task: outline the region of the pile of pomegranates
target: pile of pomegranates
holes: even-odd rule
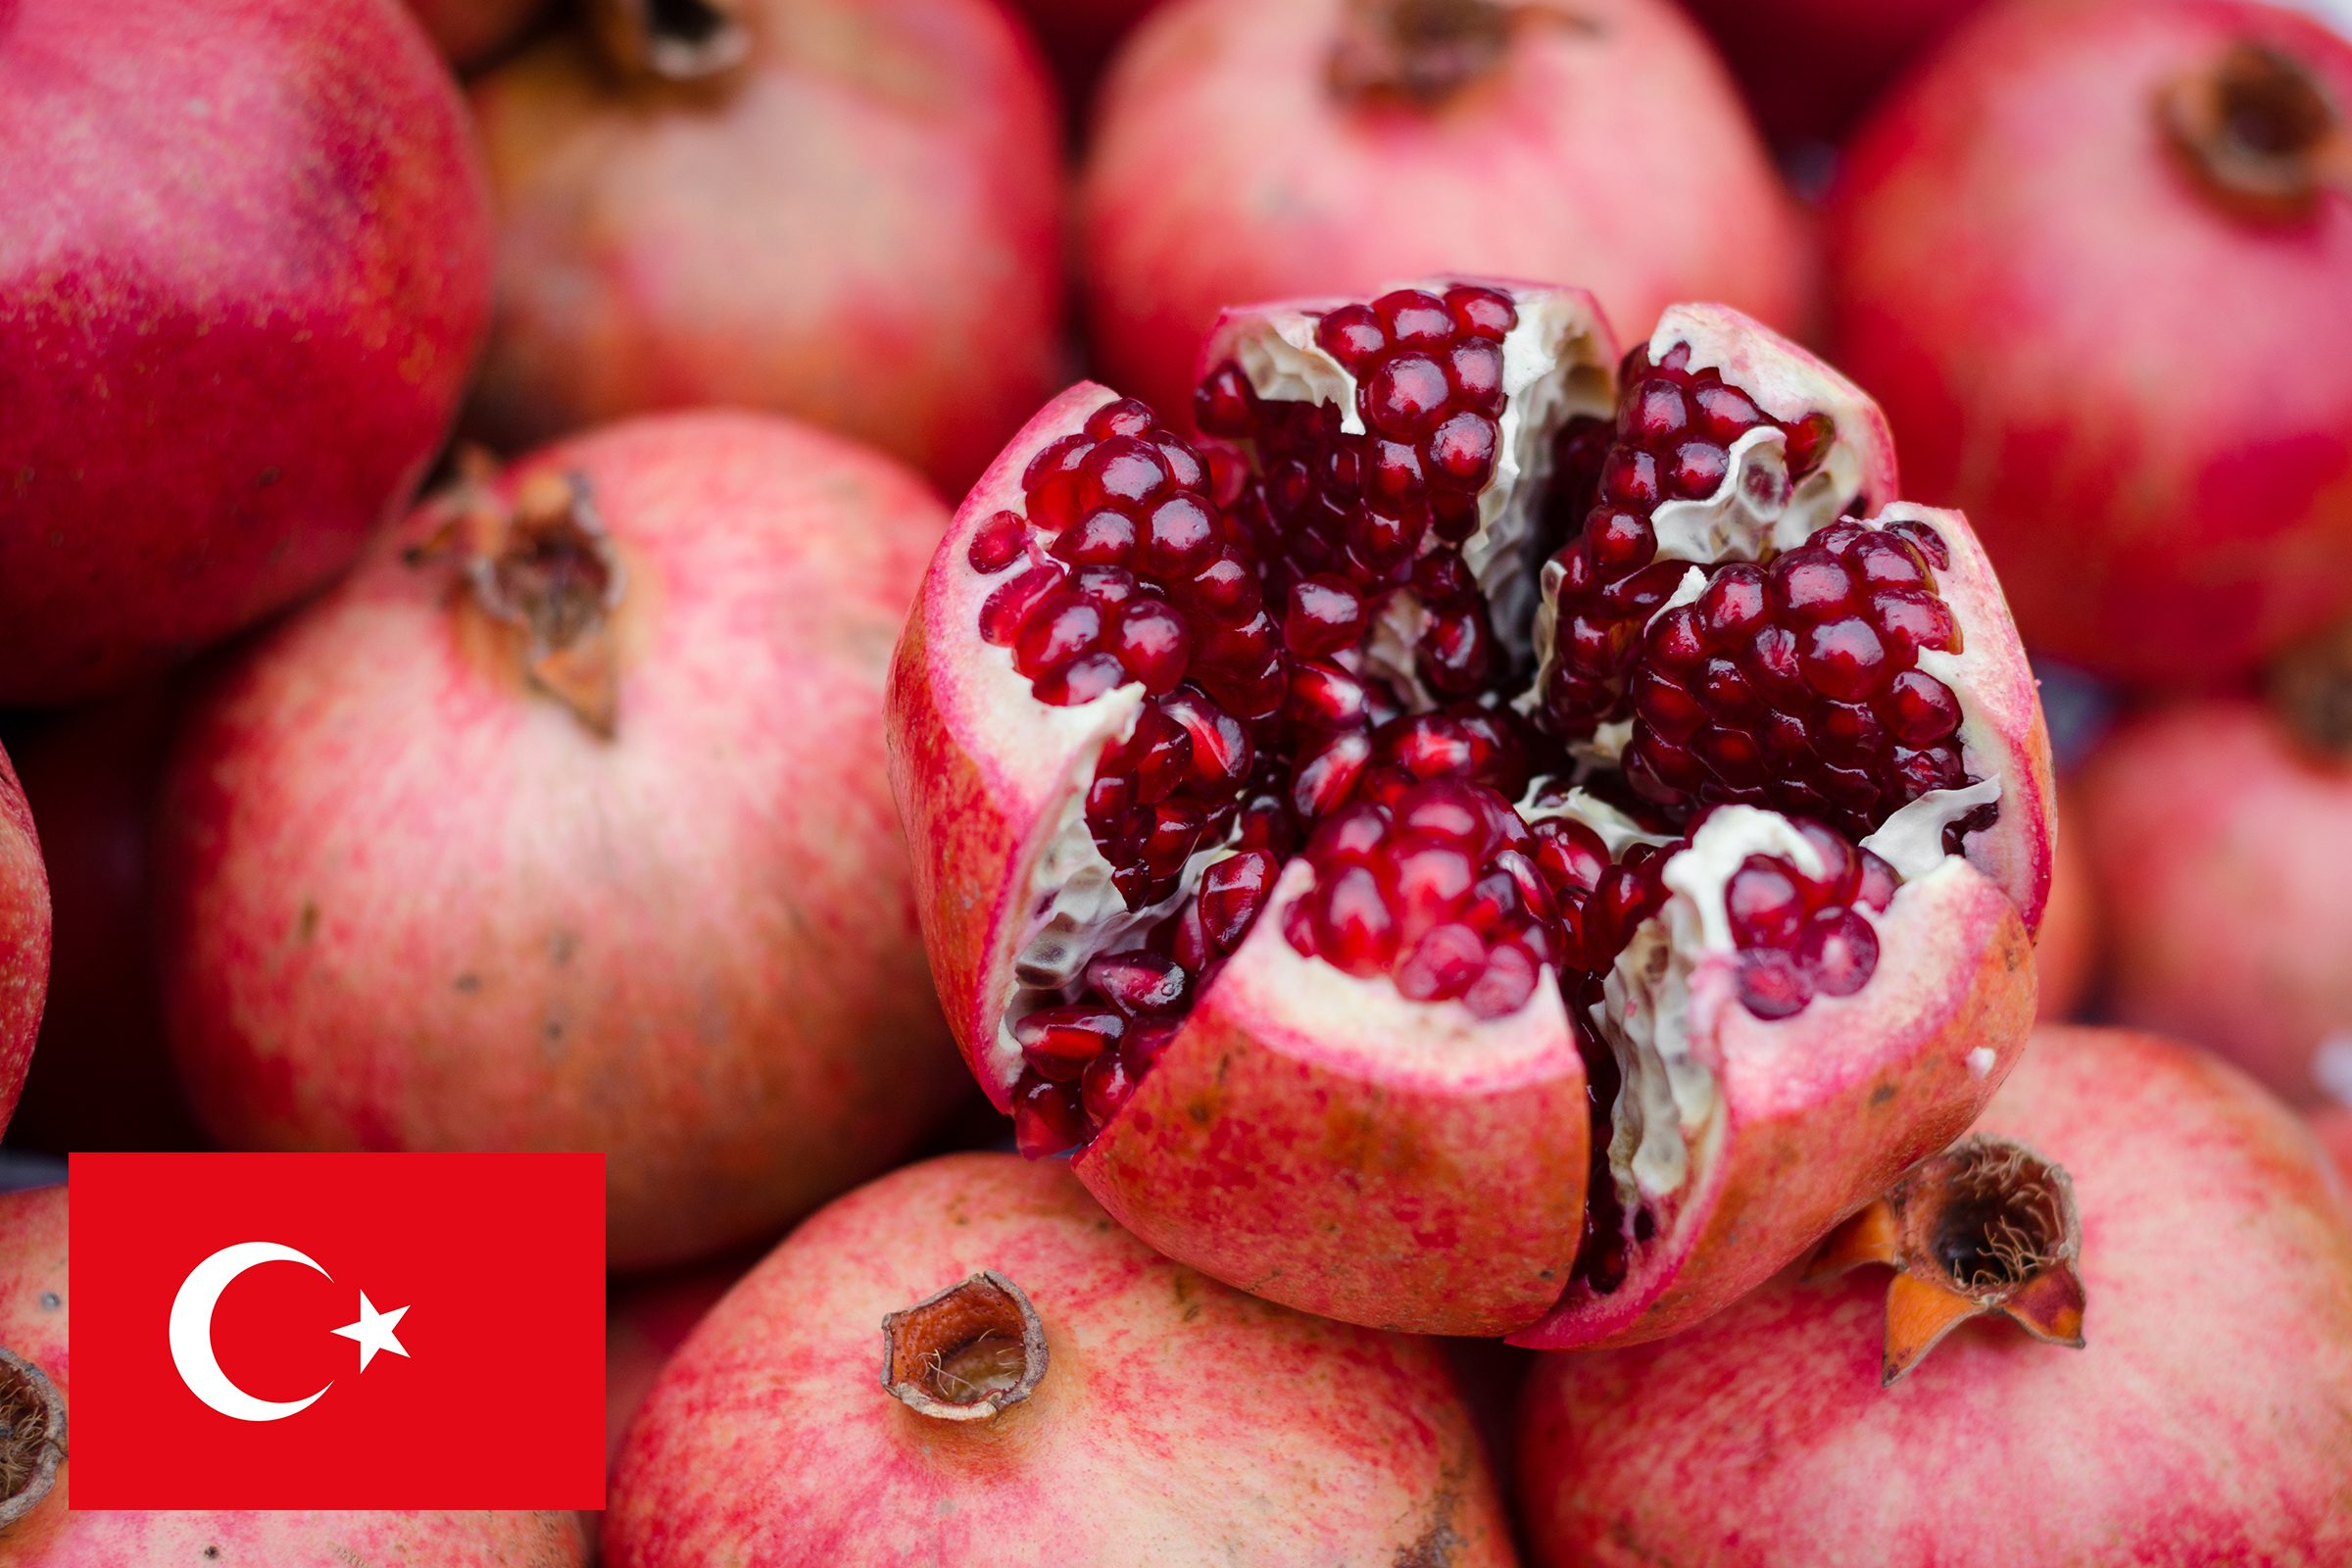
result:
[[[1673,307],[1622,357],[1590,295],[1571,289],[1441,277],[1376,294],[1229,311],[1207,342],[1192,409],[1200,444],[1144,404],[1084,383],[1045,407],[969,495],[935,557],[900,646],[890,693],[891,763],[936,980],[966,1059],[1033,1157],[1074,1150],[1077,1176],[1123,1224],[1169,1254],[1269,1298],[1356,1323],[1567,1347],[1656,1338],[1722,1307],[1966,1126],[2007,1071],[2034,1010],[2030,940],[2048,889],[2050,790],[2040,710],[1995,580],[1964,518],[1899,503],[1894,452],[1875,405],[1834,369],[1726,307]]]

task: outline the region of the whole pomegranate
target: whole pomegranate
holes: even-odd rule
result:
[[[945,489],[959,491],[1060,374],[1062,173],[1057,107],[1035,49],[993,0],[748,0],[743,5],[604,4],[595,28],[553,36],[474,84],[473,102],[502,208],[497,320],[470,419],[488,439],[516,446],[627,413],[723,402],[797,416],[866,441],[916,465]]]
[[[49,970],[52,931],[49,887],[32,817],[6,752],[0,750],[0,1132],[7,1128],[24,1083],[42,1014]]]
[[[2293,1117],[2230,1068],[2184,1046],[2118,1030],[2043,1030],[1980,1125],[2064,1167],[2079,1212],[2082,1349],[2054,1349],[2000,1322],[1965,1323],[1891,1387],[1881,1387],[1888,1276],[1867,1269],[1822,1285],[1780,1280],[1680,1340],[1611,1354],[1543,1357],[1525,1396],[1519,1459],[1526,1521],[1539,1563],[1919,1567],[1962,1561],[1987,1568],[2342,1563],[2352,1541],[2352,1216]],[[1954,1187],[1915,1222],[1931,1246],[1897,1277],[1906,1292],[1947,1268],[1997,1290],[2016,1261],[2056,1240],[2041,1227],[2047,1211],[2013,1181],[2028,1156],[1991,1187]]]
[[[890,639],[944,515],[912,473],[842,439],[762,416],[705,413],[632,421],[549,449],[418,514],[399,542],[245,656],[193,710],[167,775],[157,845],[158,918],[167,1025],[200,1116],[231,1147],[269,1149],[588,1149],[610,1153],[610,1257],[621,1269],[691,1258],[777,1227],[895,1158],[953,1099],[956,1080],[919,945],[906,861],[883,777],[881,705]]]
[[[2054,840],[2049,896],[2035,943],[2038,1019],[2060,1022],[2076,1015],[2087,1001],[2098,978],[2100,952],[2100,910],[2081,814],[2073,809],[2074,786],[2062,791],[2060,819],[2071,826]]]
[[[193,1564],[252,1564],[259,1568],[340,1568],[378,1563],[429,1563],[438,1568],[584,1568],[589,1556],[580,1516],[571,1513],[393,1512],[69,1511],[68,1198],[65,1186],[0,1195],[0,1558],[14,1568],[179,1568]]]
[[[1232,311],[1209,339],[1195,406],[1203,453],[1138,402],[1081,384],[1042,410],[970,495],[941,547],[901,644],[891,691],[892,778],[909,837],[932,965],[967,1061],[1033,1156],[1077,1148],[1076,1174],[1121,1223],[1177,1259],[1287,1304],[1371,1326],[1584,1345],[1666,1334],[1754,1286],[1967,1124],[2003,1075],[2034,1010],[2029,940],[2048,886],[2049,769],[2035,691],[1988,566],[1961,517],[1898,505],[1892,449],[1868,399],[1801,350],[1722,306],[1673,307],[1622,362],[1588,294],[1533,285],[1440,279],[1380,294]]]
[[[397,0],[262,0],[195,7],[178,0],[12,0],[0,28],[0,705],[66,701],[117,684],[283,607],[344,567],[376,525],[398,514],[441,443],[487,318],[491,234],[484,180],[448,73]]]
[[[1835,139],[1905,70],[1935,47],[1986,0],[1780,0],[1765,6],[1750,0],[1682,0],[1717,42],[1764,127],[1779,139]]]
[[[1152,1251],[1112,1225],[1062,1167],[975,1152],[908,1166],[841,1200],[806,1223],[713,1308],[667,1368],[628,1434],[613,1477],[602,1546],[612,1568],[934,1565],[1007,1568],[1082,1563],[1103,1568],[1250,1568],[1280,1564],[1502,1566],[1514,1561],[1495,1492],[1471,1423],[1436,1346],[1307,1318],[1232,1292]]]
[[[1123,49],[1103,86],[1081,190],[1080,256],[1095,355],[1109,378],[1181,420],[1200,341],[1227,303],[1328,291],[1371,291],[1393,278],[1444,268],[1585,282],[1618,323],[1648,323],[1674,299],[1717,298],[1784,328],[1801,325],[1810,306],[1811,243],[1718,59],[1669,0],[1597,0],[1554,7],[1498,0],[1175,0],[1154,10]]]
[[[2137,682],[2226,680],[2352,605],[2352,208],[2344,107],[2352,104],[2352,43],[2303,16],[2240,0],[2143,5],[2132,0],[2016,0],[1972,24],[1876,116],[1857,140],[1829,220],[1834,340],[1847,369],[1884,401],[1903,445],[1909,493],[1968,511],[1999,566],[2028,641],[2090,670]]]
[[[459,71],[472,71],[490,62],[516,40],[547,8],[545,0],[406,0],[435,43]]]
[[[2231,1058],[2293,1102],[2314,1102],[2331,1082],[2352,1090],[2352,975],[2342,958],[2352,948],[2352,896],[2342,876],[2352,839],[2352,734],[2299,733],[2289,719],[2250,698],[2219,698],[2179,704],[2125,721],[2091,758],[2082,776],[2080,826],[2105,912],[2109,1006],[2119,1020],[2190,1038]]]
[[[173,709],[171,683],[149,680],[106,701],[63,710],[20,715],[1,726],[39,829],[53,910],[51,967],[36,1048],[9,1139],[14,1145],[55,1152],[189,1150],[199,1137],[170,1058],[151,960],[148,833]]]

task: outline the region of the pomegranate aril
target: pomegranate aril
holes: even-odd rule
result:
[[[1136,399],[1123,398],[1104,405],[1088,417],[1084,428],[1087,435],[1099,442],[1113,436],[1143,437],[1152,431],[1156,419],[1149,407]]]
[[[1366,305],[1350,304],[1330,312],[1317,323],[1317,344],[1353,374],[1361,376],[1390,346],[1386,332],[1374,312]]]
[[[1097,700],[1125,683],[1128,674],[1117,659],[1106,653],[1090,653],[1040,676],[1033,685],[1033,693],[1040,702],[1053,707],[1080,706]]]
[[[1806,627],[1799,640],[1799,666],[1808,684],[1825,696],[1840,702],[1863,702],[1875,697],[1891,677],[1892,665],[1885,646],[1869,622],[1857,616],[1846,616]]]
[[[1938,570],[1948,569],[1950,563],[1948,547],[1940,534],[1931,524],[1911,519],[1902,519],[1888,525],[1886,531],[1906,541],[1919,550],[1933,567]]]
[[[1101,509],[1086,515],[1055,539],[1050,551],[1055,558],[1074,564],[1123,564],[1132,557],[1139,533],[1134,520],[1121,512]]]
[[[1093,439],[1081,433],[1073,433],[1058,438],[1038,452],[1024,470],[1022,483],[1024,491],[1033,494],[1055,478],[1073,473],[1095,444]]]
[[[1173,959],[1144,949],[1097,956],[1088,963],[1084,972],[1089,987],[1125,1016],[1172,1011],[1185,998],[1189,976],[1184,967]]]
[[[1013,1033],[1030,1066],[1043,1076],[1057,1082],[1074,1082],[1089,1061],[1119,1039],[1125,1026],[1122,1016],[1110,1008],[1074,1004],[1041,1008],[1024,1016],[1013,1024]]]
[[[1039,1159],[1057,1154],[1085,1141],[1088,1134],[1085,1113],[1075,1085],[1055,1082],[1037,1075],[1025,1075],[1015,1092],[1012,1114],[1017,1151],[1026,1158]]]
[[[1426,433],[1441,416],[1448,400],[1450,391],[1443,367],[1426,353],[1398,354],[1383,362],[1359,389],[1362,412],[1368,423],[1386,435],[1400,440],[1414,440]]]
[[[1368,613],[1362,598],[1349,583],[1334,576],[1308,577],[1294,585],[1283,628],[1285,644],[1299,658],[1323,658],[1352,645],[1362,634]]]
[[[1115,436],[1098,443],[1080,464],[1079,476],[1083,492],[1095,506],[1103,504],[1135,506],[1149,502],[1168,488],[1172,479],[1157,448],[1133,436]]]
[[[1727,447],[1747,431],[1764,422],[1763,414],[1747,396],[1732,386],[1717,382],[1696,388],[1692,396],[1696,428],[1708,439]]]
[[[1262,849],[1244,850],[1212,864],[1203,872],[1199,896],[1201,923],[1211,943],[1220,951],[1230,952],[1237,948],[1265,903],[1279,869],[1273,853]]]
[[[1139,564],[1166,581],[1173,582],[1196,573],[1213,558],[1220,544],[1218,523],[1212,510],[1197,495],[1186,490],[1159,502],[1147,516]]]
[[[1917,748],[1930,747],[1954,735],[1963,717],[1956,698],[1942,683],[1913,668],[1897,674],[1879,701],[1879,710],[1887,730],[1906,746]]]
[[[1398,965],[1394,979],[1399,994],[1414,1002],[1432,1002],[1450,1000],[1463,996],[1486,967],[1486,951],[1478,934],[1467,926],[1450,922],[1437,925],[1424,932]]]
[[[1189,597],[1200,612],[1220,621],[1245,621],[1258,613],[1263,607],[1257,574],[1236,555],[1226,551],[1200,569],[1188,583]]]
[[[1256,398],[1239,365],[1228,362],[1210,372],[1198,386],[1195,393],[1195,422],[1203,433],[1230,439],[1249,435],[1256,424]]]
[[[1761,1019],[1776,1020],[1795,1015],[1812,1000],[1813,985],[1795,955],[1781,948],[1761,947],[1740,953],[1738,985],[1740,1000],[1753,1015]]]
[[[1784,427],[1788,434],[1787,463],[1790,475],[1800,479],[1815,470],[1827,456],[1836,433],[1834,421],[1825,414],[1816,413]]]
[[[1778,612],[1801,621],[1825,619],[1844,613],[1854,604],[1854,587],[1842,564],[1816,545],[1804,545],[1777,556],[1767,573],[1770,602]]]
[[[1688,690],[1661,673],[1645,669],[1637,679],[1634,691],[1635,711],[1650,730],[1670,742],[1685,743],[1707,722],[1708,713]]]
[[[1081,1078],[1081,1104],[1091,1129],[1098,1132],[1112,1119],[1132,1096],[1136,1086],[1136,1076],[1130,1072],[1123,1052],[1106,1052],[1088,1064]]]
[[[1606,503],[1618,508],[1647,511],[1662,499],[1657,459],[1648,452],[1621,446],[1612,450],[1602,467],[1601,494]]]
[[[1726,907],[1735,941],[1740,948],[1791,946],[1800,931],[1808,909],[1789,866],[1768,857],[1750,856],[1733,875],[1726,887]]]
[[[1008,646],[1013,643],[1032,611],[1062,583],[1062,572],[1053,565],[1039,565],[998,586],[984,603],[977,623],[984,641],[996,646]]]
[[[1014,667],[1033,678],[1068,662],[1097,645],[1102,635],[1102,613],[1096,605],[1072,592],[1063,592],[1036,607],[1026,621],[1014,646]]]
[[[1715,647],[1731,647],[1762,625],[1768,613],[1765,573],[1762,568],[1742,562],[1718,569],[1696,602],[1697,614],[1709,640]]]
[[[975,532],[967,549],[967,561],[973,569],[983,574],[992,574],[1011,564],[1022,557],[1028,540],[1028,525],[1024,516],[1009,511],[1000,511],[985,521]]]
[[[1461,411],[1448,416],[1430,436],[1427,445],[1428,467],[1435,480],[1458,492],[1478,492],[1493,478],[1498,444],[1498,429],[1493,418],[1476,411]]]
[[[1408,841],[1391,846],[1390,879],[1399,910],[1443,912],[1469,894],[1478,871],[1467,853],[1456,844]]]
[[[1522,1008],[1534,994],[1540,977],[1540,962],[1530,952],[1515,943],[1502,943],[1490,950],[1484,969],[1461,997],[1463,1004],[1476,1018],[1491,1019],[1508,1016]]]
[[[1879,954],[1876,934],[1864,918],[1850,909],[1824,909],[1805,924],[1794,954],[1815,994],[1845,997],[1861,990],[1874,972]]]
[[[1483,690],[1493,672],[1497,649],[1483,605],[1474,605],[1460,612],[1432,614],[1420,640],[1416,666],[1424,682],[1442,696],[1466,697]]]
[[[1463,407],[1490,415],[1499,415],[1504,403],[1502,351],[1496,343],[1474,337],[1455,342],[1446,352],[1446,369],[1457,398]]]
[[[1587,557],[1592,569],[1613,577],[1647,565],[1655,554],[1655,535],[1647,518],[1639,513],[1609,508],[1595,509],[1588,522],[1585,536]]]
[[[1368,867],[1355,865],[1343,867],[1314,893],[1318,956],[1347,973],[1366,978],[1386,972],[1395,958],[1396,924],[1380,884]]]
[[[1301,821],[1314,821],[1332,812],[1348,800],[1371,756],[1371,740],[1362,732],[1340,733],[1300,756],[1293,773],[1290,794],[1292,808]]]
[[[1185,671],[1190,650],[1190,631],[1181,617],[1164,602],[1147,598],[1123,609],[1106,646],[1131,676],[1142,682],[1154,697],[1173,691]]]
[[[1853,901],[1854,905],[1876,910],[1884,910],[1891,901],[1900,880],[1891,866],[1874,852],[1864,848],[1858,852],[1859,867]]]
[[[1457,327],[1445,301],[1418,289],[1393,290],[1374,300],[1371,307],[1392,344],[1399,348],[1439,348],[1449,342]]]
[[[1959,757],[1949,746],[1941,745],[1921,749],[1898,746],[1893,749],[1886,765],[1889,789],[1902,801],[1914,800],[1932,791],[1957,789],[1966,782]]]
[[[1902,650],[1905,663],[1923,648],[1957,652],[1957,624],[1948,607],[1927,590],[1918,588],[1882,588],[1872,593],[1866,609],[1870,618],[1889,646]]]
[[[1729,472],[1729,455],[1724,449],[1709,442],[1690,440],[1677,445],[1666,469],[1665,479],[1670,496],[1680,499],[1703,499],[1713,496]]]
[[[1504,292],[1476,285],[1457,285],[1446,292],[1446,303],[1460,329],[1468,334],[1500,342],[1517,323],[1516,304]]]

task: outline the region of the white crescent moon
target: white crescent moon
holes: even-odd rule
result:
[[[227,1286],[245,1271],[262,1263],[280,1261],[300,1263],[331,1279],[318,1263],[296,1250],[273,1243],[250,1242],[223,1248],[199,1263],[187,1276],[175,1296],[170,1318],[170,1342],[175,1368],[192,1394],[215,1411],[238,1420],[260,1423],[283,1419],[307,1408],[332,1387],[331,1383],[305,1398],[293,1401],[267,1401],[251,1396],[230,1381],[219,1364],[212,1341],[212,1320],[219,1298]]]

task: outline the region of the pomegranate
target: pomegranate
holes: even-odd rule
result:
[[[1894,460],[1875,409],[1834,370],[1726,308],[1674,307],[1622,364],[1589,295],[1570,289],[1443,279],[1379,295],[1228,312],[1208,343],[1196,403],[1203,453],[1136,402],[1082,384],[1041,411],[968,498],[940,549],[900,647],[890,701],[893,769],[935,974],[966,1059],[1033,1156],[1077,1147],[1077,1175],[1121,1222],[1179,1260],[1289,1305],[1373,1326],[1580,1345],[1663,1335],[1754,1285],[1967,1123],[2006,1070],[2033,1010],[2028,939],[2046,891],[2049,778],[2034,690],[1984,557],[1960,516],[1894,505]]]
[[[1091,1564],[1103,1568],[1310,1563],[1504,1565],[1514,1561],[1495,1493],[1475,1434],[1436,1346],[1291,1314],[1225,1289],[1155,1253],[1112,1225],[1062,1167],[969,1152],[911,1165],[846,1197],[806,1223],[714,1307],[668,1367],[629,1432],[614,1475],[602,1546],[612,1568],[704,1565]]]
[[[70,1391],[67,1188],[0,1194],[0,1557],[14,1568],[179,1568],[182,1564],[247,1563],[276,1568],[343,1568],[362,1563],[417,1562],[444,1568],[585,1568],[588,1557],[583,1524],[573,1513],[389,1512],[68,1511],[68,1397]]]
[[[2314,1129],[2346,1183],[2352,1185],[2352,1107],[2332,1105],[2321,1108],[2312,1117]]]
[[[2061,791],[2061,820],[2075,826],[2054,840],[2049,895],[2036,940],[2037,1018],[2046,1021],[2062,1021],[2080,1014],[2099,976],[2100,911],[2083,842],[2082,817],[2075,808],[2073,785]]]
[[[1985,1183],[1949,1185],[1913,1228],[1934,1244],[1893,1278],[1869,1268],[1821,1285],[1781,1279],[1681,1340],[1598,1356],[1543,1356],[1525,1396],[1519,1459],[1526,1522],[1541,1564],[1805,1564],[1905,1568],[1964,1560],[1986,1568],[2343,1562],[2352,1543],[2352,1225],[2308,1138],[2281,1107],[2217,1059],[2154,1037],[2102,1029],[2040,1031],[1980,1126],[2032,1152]],[[2081,1349],[2055,1349],[1990,1317],[1962,1325],[1894,1385],[1883,1388],[1882,1345],[1905,1301],[1932,1298],[1946,1264],[1999,1290],[2013,1277],[2063,1278],[2043,1267],[2066,1250],[2054,1205],[2024,1177],[2047,1179],[2046,1159],[2064,1167],[2080,1216]]]
[[[911,472],[839,438],[760,415],[701,414],[631,421],[545,451],[418,514],[399,543],[245,656],[193,710],[167,775],[155,850],[166,1021],[200,1116],[225,1144],[258,1149],[592,1149],[610,1153],[610,1257],[619,1269],[685,1260],[768,1232],[897,1157],[954,1099],[958,1085],[923,964],[906,859],[883,781],[881,703],[890,637],[942,527],[943,510]]]
[[[123,682],[288,604],[344,567],[377,524],[397,515],[442,441],[486,319],[491,233],[484,181],[448,74],[396,0],[256,0],[223,9],[160,0],[13,0],[0,34],[0,99],[10,106],[0,174],[0,471],[11,479],[0,513],[0,705],[61,702]],[[191,104],[203,105],[204,135],[191,134]]]
[[[170,1057],[150,960],[148,828],[172,716],[171,684],[151,680],[104,702],[1,724],[40,833],[53,904],[52,962],[36,1047],[9,1140],[17,1146],[53,1152],[186,1150],[200,1139]]]
[[[2303,728],[2251,698],[2217,698],[2179,704],[2128,719],[2095,753],[2082,774],[2082,830],[2107,920],[2108,1005],[2121,1021],[2186,1036],[2230,1057],[2291,1101],[2310,1103],[2328,1090],[2352,1093],[2352,977],[2341,957],[2352,946],[2352,901],[2340,874],[2352,848],[2352,707],[2301,715],[2325,726]]]
[[[34,823],[7,754],[0,750],[0,1130],[6,1129],[17,1104],[42,1015],[50,962],[52,929],[49,888]]]
[[[1060,374],[1062,183],[1057,107],[1037,51],[992,0],[749,0],[736,6],[607,2],[595,32],[553,36],[474,84],[473,99],[502,208],[497,325],[469,418],[489,440],[517,446],[630,412],[717,403],[760,407],[806,418],[884,448],[958,492]]]
[[[2303,16],[2239,0],[2145,6],[2131,0],[2002,6],[1969,26],[1861,132],[1830,215],[1834,339],[1848,370],[1884,400],[1903,446],[1909,491],[1966,511],[1984,535],[2030,643],[2091,670],[2136,682],[2224,682],[2352,605],[2352,142],[2341,115],[2352,102],[2352,44]]]
[[[1716,298],[1788,329],[1810,314],[1811,241],[1712,50],[1667,0],[1597,0],[1554,7],[1494,0],[1175,0],[1154,10],[1124,48],[1104,84],[1081,189],[1080,257],[1096,356],[1113,381],[1180,418],[1200,339],[1229,301],[1374,289],[1389,278],[1445,268],[1585,281],[1616,322],[1649,322],[1674,299]]]
[[[606,1379],[609,1461],[616,1459],[626,1429],[668,1362],[709,1310],[745,1272],[743,1264],[731,1261],[616,1286],[608,1316]]]
[[[1781,140],[1835,139],[1894,80],[1984,4],[1984,0],[1781,0],[1764,7],[1747,0],[1682,0],[1716,40],[1765,129]]]
[[[463,72],[476,70],[495,59],[521,36],[547,8],[544,0],[406,0],[410,8],[454,67]]]

